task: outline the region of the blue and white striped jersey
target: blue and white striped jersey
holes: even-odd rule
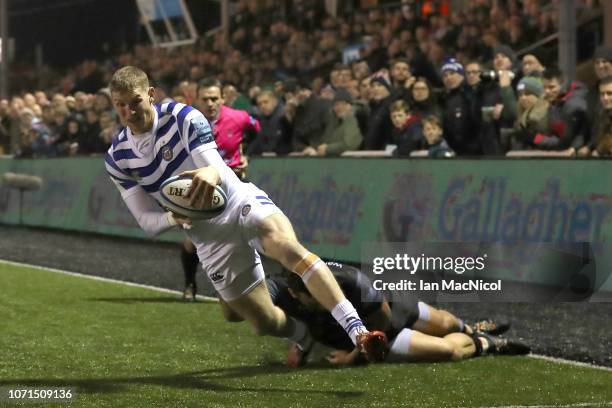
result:
[[[202,113],[190,106],[175,102],[155,105],[155,115],[153,127],[149,133],[135,137],[127,127],[120,130],[118,134],[113,138],[112,144],[105,156],[106,169],[124,199],[130,196],[139,190],[138,185],[148,194],[159,200],[159,187],[164,180],[183,171],[196,169],[197,167],[190,155],[194,151],[202,152],[211,149],[217,148],[210,125]]]

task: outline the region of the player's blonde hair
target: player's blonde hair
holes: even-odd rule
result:
[[[126,66],[121,68],[114,73],[109,85],[111,93],[116,92],[130,92],[137,89],[146,90],[149,88],[149,81],[146,73],[139,68],[132,66]]]

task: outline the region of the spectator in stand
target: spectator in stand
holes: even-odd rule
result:
[[[35,94],[37,104],[42,107],[47,105],[50,103],[45,92],[41,91],[36,91]]]
[[[505,45],[499,45],[494,49],[493,70],[486,71],[480,74],[481,80],[475,88],[475,98],[478,103],[478,115],[481,145],[485,155],[503,155],[507,148],[501,140],[502,129],[511,129],[516,121],[516,97],[511,83],[516,76],[514,69],[514,65],[516,61],[515,55],[511,48]]]
[[[349,86],[349,82],[353,79],[351,69],[348,65],[337,63],[333,67],[330,73],[330,84],[334,90],[340,88],[346,88]]]
[[[67,95],[65,99],[66,105],[66,107],[71,115],[75,115],[77,113],[76,110],[76,100],[74,96],[72,95]]]
[[[545,68],[538,57],[534,54],[530,53],[531,54],[525,54],[522,59],[521,66],[521,71],[523,76],[541,77],[545,70]]]
[[[601,106],[602,108],[598,118],[597,128],[598,132],[592,155],[596,157],[604,156],[608,157],[612,156],[612,76],[603,77],[599,82]]]
[[[543,75],[544,99],[550,104],[547,112],[550,130],[550,134],[538,136],[534,142],[538,149],[549,150],[562,150],[569,149],[567,154],[574,155],[577,149],[584,144],[584,139],[589,130],[586,114],[587,105],[586,100],[587,89],[584,84],[577,81],[566,83],[563,73],[556,67],[548,67]]]
[[[585,141],[585,145],[578,150],[578,156],[584,157],[589,156],[594,149],[597,142],[597,137],[600,133],[596,125],[601,122],[596,119],[599,117],[602,108],[600,94],[600,83],[603,78],[612,75],[612,47],[608,46],[600,46],[595,51],[593,58],[594,68],[597,80],[595,84],[589,89],[587,96],[587,118],[588,122],[591,126],[589,135]]]
[[[424,77],[416,77],[411,89],[411,97],[409,98],[412,113],[421,118],[431,115],[434,115],[440,118],[443,116],[435,93],[427,79]]]
[[[54,152],[51,146],[51,141],[48,130],[40,120],[36,117],[31,109],[23,107],[20,111],[20,144],[15,153],[15,156],[21,158],[30,158],[49,157],[54,156]]]
[[[358,97],[354,99],[353,106],[354,113],[358,122],[359,127],[362,135],[366,135],[368,126],[370,111],[370,104],[371,98],[370,93],[370,89],[371,77],[366,77],[359,81],[358,87],[359,93]]]
[[[85,110],[85,122],[83,125],[83,130],[80,138],[78,141],[78,153],[83,155],[96,154],[102,154],[108,149],[108,145],[104,141],[101,136],[101,129],[99,120],[100,116],[96,110],[92,109]]]
[[[354,114],[352,105],[353,99],[352,95],[344,88],[337,88],[335,94],[332,108],[328,115],[325,128],[318,141],[315,141],[316,148],[314,156],[338,156],[344,152],[350,150],[357,150],[362,142],[362,136],[360,131]]]
[[[257,105],[257,98],[259,94],[260,94],[262,90],[260,86],[256,85],[252,86],[248,89],[248,97],[251,108],[250,113],[255,115],[259,115],[259,111]]]
[[[466,81],[468,86],[476,93],[481,83],[481,77],[482,69],[481,64],[477,61],[471,61],[466,64],[465,67]]]
[[[59,140],[67,137],[67,123],[70,113],[68,109],[65,105],[60,104],[54,107],[52,115],[53,121],[50,127],[52,143],[54,143]]]
[[[179,93],[184,99],[186,104],[193,105],[197,97],[198,87],[197,82],[189,81],[182,81],[178,87]]]
[[[278,155],[287,155],[291,150],[291,143],[288,123],[286,120],[284,112],[284,106],[276,95],[270,90],[263,90],[257,97],[257,104],[260,114],[259,121],[261,125],[261,131],[258,137],[249,144],[247,148],[247,156],[260,155],[264,153],[274,153]]]
[[[107,111],[112,113],[112,103],[111,99],[110,92],[107,88],[102,88],[97,91],[93,104],[95,110],[100,114]]]
[[[433,115],[425,117],[422,121],[423,125],[423,134],[426,141],[426,146],[428,153],[428,157],[435,158],[448,158],[455,157],[455,153],[449,146],[444,137],[443,128],[439,118]]]
[[[363,147],[366,150],[383,150],[387,144],[390,144],[393,126],[390,118],[389,107],[393,100],[391,93],[391,87],[388,81],[382,76],[374,76],[370,82],[370,112]]]
[[[390,73],[392,89],[392,96],[394,100],[402,99],[406,101],[410,100],[410,90],[416,78],[412,74],[410,64],[408,60],[404,58],[398,58],[391,61],[390,68]]]
[[[518,83],[518,77],[515,71],[516,70],[515,66],[517,62],[516,55],[514,51],[508,45],[500,44],[495,47],[493,51],[494,55],[492,65],[494,70],[497,71],[499,76],[500,71],[512,72],[512,79],[516,79],[515,83]]]
[[[251,104],[248,98],[238,91],[234,84],[227,83],[223,85],[222,94],[224,102],[224,106],[227,106],[239,110],[243,110],[249,112],[251,111]]]
[[[538,135],[544,135],[549,134],[550,130],[548,122],[548,103],[543,97],[544,89],[540,78],[530,77],[523,77],[517,86],[518,98],[518,119],[512,133],[512,150],[531,150],[537,147],[535,143],[538,139]]]
[[[424,149],[425,145],[421,120],[417,115],[411,113],[409,106],[403,99],[393,102],[390,108],[390,113],[394,128],[392,134],[392,141],[397,147],[394,154],[400,157],[409,157],[411,152]]]
[[[363,80],[365,78],[370,77],[371,71],[367,61],[363,59],[360,59],[353,61],[351,65],[352,73],[353,78],[359,81]]]
[[[316,146],[313,141],[320,139],[321,135],[325,129],[328,117],[328,112],[330,112],[332,105],[329,100],[317,96],[306,86],[295,80],[286,81],[285,88],[285,117],[291,128],[292,150],[295,152],[300,152],[306,155],[316,155]]]
[[[86,110],[91,107],[90,106],[89,98],[88,94],[87,94],[83,92],[79,91],[74,94],[75,103],[74,106],[74,111],[78,114],[83,116],[81,117],[86,117]]]
[[[75,156],[78,151],[78,141],[83,138],[80,122],[73,114],[66,119],[66,125],[65,132],[57,139],[53,141],[54,150],[58,156]]]
[[[441,69],[445,90],[442,106],[442,114],[443,134],[451,148],[454,151],[459,155],[478,155],[482,154],[482,150],[478,134],[478,122],[475,117],[475,103],[473,99],[473,95],[469,89],[464,76],[464,68],[455,58],[449,58],[444,64]]]
[[[21,111],[25,106],[22,98],[18,97],[13,97],[10,102],[8,128],[7,128],[10,140],[10,149],[11,153],[15,153],[19,150],[23,143],[22,138],[22,128]]]

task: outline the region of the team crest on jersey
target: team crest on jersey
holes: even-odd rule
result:
[[[243,206],[241,212],[242,216],[246,216],[250,213],[251,207],[251,205],[249,204],[245,204],[247,205]]]
[[[167,161],[170,161],[173,157],[173,150],[167,145],[162,148],[162,158]]]

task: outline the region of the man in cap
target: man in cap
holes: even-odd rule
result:
[[[517,86],[518,100],[518,119],[513,130],[512,150],[521,150],[538,148],[542,138],[549,133],[548,118],[547,114],[548,110],[548,102],[543,98],[544,92],[544,88],[540,78],[530,77],[523,77]]]
[[[363,139],[355,116],[353,112],[353,98],[349,91],[344,88],[338,88],[335,93],[332,108],[328,115],[327,124],[318,144],[316,148],[316,152],[318,156],[336,156],[348,150],[355,150],[359,148]]]
[[[516,63],[516,57],[514,52],[508,45],[500,45],[494,48],[494,57],[492,62],[493,70],[481,74],[482,81],[475,98],[480,105],[478,111],[481,122],[480,129],[480,137],[484,154],[491,155],[499,155],[505,153],[501,140],[501,128],[512,128],[516,118],[516,96],[513,90],[513,80],[516,76],[513,70]]]
[[[444,63],[441,70],[445,91],[442,103],[442,112],[444,134],[452,149],[460,155],[478,155],[482,154],[481,146],[478,135],[478,123],[474,112],[475,106],[474,98],[465,81],[463,65],[453,58],[449,58]]]
[[[383,75],[373,76],[370,82],[370,115],[364,139],[364,150],[382,150],[392,139],[392,132],[393,126],[390,118],[389,107],[393,101],[391,85]]]
[[[540,59],[537,55],[533,53],[529,53],[524,55],[521,61],[521,69],[523,76],[528,76],[541,77],[545,69],[545,68]]]

